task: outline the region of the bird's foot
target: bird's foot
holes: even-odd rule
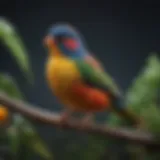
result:
[[[133,126],[139,130],[143,130],[141,129],[146,130],[147,130],[147,127],[144,121],[144,120],[141,119]]]
[[[87,127],[93,124],[94,123],[93,118],[93,114],[88,114],[86,115],[80,120],[80,124],[82,128]]]

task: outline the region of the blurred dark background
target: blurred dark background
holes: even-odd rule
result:
[[[121,1],[115,0],[105,1],[100,3],[89,0],[83,3],[83,1],[67,1],[41,0],[37,1],[25,0],[7,0],[3,1],[0,1],[0,16],[6,17],[17,26],[17,28],[23,38],[30,55],[36,82],[33,87],[24,82],[24,78],[19,70],[17,66],[4,47],[0,44],[0,71],[10,72],[17,80],[28,101],[31,103],[39,105],[51,110],[61,110],[60,105],[52,95],[46,84],[44,74],[44,68],[45,60],[47,55],[42,43],[43,38],[49,26],[57,22],[69,22],[80,30],[88,43],[89,47],[102,62],[106,68],[124,90],[130,85],[131,81],[141,68],[143,66],[145,59],[151,51],[160,52],[160,30],[159,9],[158,0],[157,4],[152,1],[140,1],[137,3],[134,1]],[[63,143],[68,143],[72,140],[76,141],[81,134],[74,134],[66,131],[64,132],[40,124],[36,124],[38,130],[43,138],[47,141],[49,146],[53,149],[53,152],[61,151],[63,147]],[[75,136],[75,138],[69,139],[70,135]]]

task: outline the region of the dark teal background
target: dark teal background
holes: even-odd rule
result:
[[[89,0],[85,2],[79,1],[45,0],[34,1],[28,0],[13,0],[12,2],[5,0],[0,3],[1,16],[5,16],[15,24],[23,38],[30,55],[36,82],[33,87],[28,86],[17,66],[10,56],[7,50],[1,45],[0,48],[0,71],[5,71],[9,72],[14,76],[15,76],[22,90],[26,94],[27,100],[31,103],[36,104],[52,110],[61,110],[60,105],[52,95],[50,91],[47,87],[44,75],[44,68],[45,60],[47,55],[43,46],[42,41],[47,29],[50,25],[61,21],[70,23],[79,29],[85,37],[90,49],[103,63],[106,68],[124,90],[129,86],[134,76],[136,76],[139,70],[143,65],[145,59],[151,51],[160,52],[160,28],[159,11],[158,0],[156,5],[153,1],[139,1],[139,3],[135,3],[135,1],[121,1],[116,0],[97,3]],[[67,136],[71,136],[69,132],[65,132],[65,134],[60,134],[60,132],[50,127],[37,124],[37,127],[41,135],[55,151],[60,150],[64,143],[69,143],[70,141],[66,139]],[[73,134],[76,140],[81,135]]]

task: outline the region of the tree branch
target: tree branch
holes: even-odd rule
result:
[[[60,115],[53,112],[50,112],[43,109],[38,108],[40,107],[30,105],[19,100],[17,100],[10,98],[6,95],[4,93],[0,92],[0,103],[6,106],[11,110],[18,112],[24,116],[33,120],[41,123],[46,124],[53,126],[62,127],[66,129],[75,129],[73,130],[94,134],[96,134],[100,136],[106,137],[110,136],[115,138],[127,140],[132,142],[141,144],[160,149],[160,142],[158,142],[154,136],[150,133],[132,129],[121,128],[117,128],[101,125],[95,125],[97,124],[82,127],[78,122],[79,121],[72,120],[65,122],[67,123],[61,124],[60,119]]]

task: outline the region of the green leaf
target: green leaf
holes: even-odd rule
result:
[[[9,146],[10,146],[13,157],[16,159],[16,158],[18,155],[20,148],[21,143],[20,140],[20,132],[18,128],[13,126],[14,125],[10,126],[7,130],[7,133],[9,141]]]
[[[38,135],[36,131],[31,124],[19,115],[15,114],[14,117],[12,127],[9,131],[8,133],[10,140],[11,146],[13,150],[13,153],[16,153],[18,148],[13,146],[23,142],[22,141],[20,142],[17,141],[20,139],[20,135],[23,139],[24,140],[26,140],[24,145],[26,145],[26,147],[30,148],[41,156],[48,160],[53,160],[52,155],[48,150],[48,149],[45,145],[45,144]],[[14,98],[24,99],[23,98],[22,93],[21,93],[16,84],[14,79],[10,76],[6,74],[0,74],[0,90],[4,92],[10,96]],[[20,131],[19,129],[20,127]]]
[[[21,150],[20,146],[21,148],[22,141],[21,137],[22,137],[21,131],[21,127],[20,129],[22,122],[23,124],[23,118],[22,120],[21,116],[17,116],[17,114],[14,114],[13,116],[13,120],[11,126],[7,129],[7,133],[9,140],[9,142],[13,156],[16,158],[17,155],[18,157],[19,151]]]
[[[153,54],[152,54],[147,58],[146,63],[139,73],[134,79],[131,86],[129,88],[126,93],[125,99],[128,106],[129,107],[136,113],[143,118],[146,123],[146,124],[150,131],[155,132],[160,132],[160,128],[157,126],[160,126],[160,110],[157,105],[156,102],[158,91],[160,88],[160,61],[157,55],[155,53]],[[118,125],[122,125],[123,122],[114,115],[111,115],[111,120],[110,118],[109,124],[120,126]]]
[[[6,19],[4,18],[0,18],[0,39],[4,45],[8,48],[12,55],[14,57],[25,76],[30,82],[33,82],[33,75],[32,71],[30,67],[29,59],[26,48],[25,47],[20,36],[18,32],[13,25],[13,24]]]
[[[148,130],[155,134],[158,141],[160,138],[160,109],[157,102],[158,91],[160,88],[160,60],[156,54],[154,54],[156,53],[152,54],[147,58],[146,63],[139,73],[134,79],[131,86],[129,88],[126,93],[125,99],[128,107],[129,107],[138,115],[143,119]],[[134,159],[137,158],[132,156],[137,156],[138,159],[141,159],[143,156],[143,159],[154,159],[155,157],[147,152],[143,146],[139,145],[133,146],[133,144],[127,143],[126,143],[125,147],[132,147],[132,152],[134,147],[134,149],[137,149],[132,153],[129,151],[130,156]],[[114,114],[113,113],[110,117],[108,124],[114,126],[120,126],[124,125],[125,122],[118,117]],[[125,153],[128,153],[127,149]],[[140,151],[137,150],[139,147]],[[116,140],[117,146],[118,144]]]
[[[129,89],[126,96],[126,101],[132,109],[134,111],[140,116],[143,118],[149,130],[158,134],[160,133],[160,128],[157,126],[160,126],[160,110],[156,103],[156,99],[157,97],[158,91],[160,88],[160,61],[158,57],[155,54],[148,57],[146,64],[139,74],[133,82],[132,86]]]
[[[17,85],[15,79],[14,81],[13,77],[9,76],[10,75],[0,73],[0,91],[2,91],[6,93],[8,95],[14,98],[23,99],[24,96],[22,94]]]
[[[39,136],[38,134],[32,125],[26,120],[19,115],[17,115],[15,116],[15,120],[18,124],[19,122],[20,129],[21,127],[22,136],[24,141],[24,145],[26,145],[26,147],[31,149],[31,150],[47,160],[53,160],[53,156],[49,151],[49,150],[43,141]]]

